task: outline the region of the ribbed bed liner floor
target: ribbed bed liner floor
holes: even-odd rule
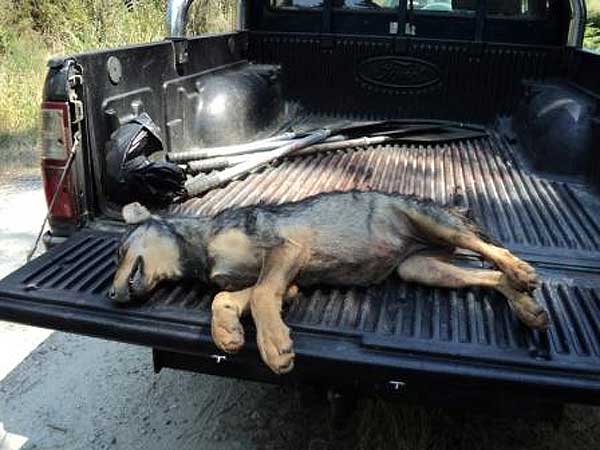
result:
[[[432,146],[385,146],[322,154],[301,158],[291,158],[265,171],[211,192],[203,198],[189,201],[174,211],[192,214],[214,214],[228,207],[255,204],[259,202],[276,203],[298,200],[321,192],[354,189],[396,192],[430,198],[445,204],[457,190],[463,193],[469,207],[486,230],[504,243],[543,249],[568,249],[591,256],[600,250],[600,199],[592,195],[583,185],[548,180],[531,174],[521,168],[510,146],[497,135],[486,138]]]
[[[458,290],[434,289],[404,283],[392,278],[379,286],[342,290],[316,290],[304,292],[286,311],[286,320],[297,333],[335,334],[358,340],[365,349],[419,354],[465,362],[473,358],[493,364],[543,368],[549,371],[566,369],[590,376],[600,373],[600,203],[600,199],[581,184],[551,180],[531,173],[521,165],[508,144],[495,134],[485,138],[435,146],[386,146],[289,159],[175,208],[171,212],[190,214],[213,214],[232,206],[291,201],[325,191],[356,189],[373,189],[411,194],[446,202],[457,189],[464,193],[467,203],[484,228],[501,241],[538,265],[544,282],[534,295],[548,309],[552,323],[548,333],[529,332],[519,324],[502,297],[492,291],[478,288]],[[210,303],[213,293],[200,286],[164,285],[143,305],[115,308],[105,297],[114,269],[113,254],[118,242],[118,235],[89,230],[78,234],[64,245],[51,251],[0,284],[0,295],[47,304],[74,305],[91,313],[115,314],[135,320],[150,317],[175,326],[195,327],[206,330],[210,320]]]

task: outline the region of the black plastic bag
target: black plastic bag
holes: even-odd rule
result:
[[[164,149],[159,129],[146,112],[129,122],[119,127],[111,136],[106,149],[106,188],[110,201],[122,205],[135,201],[150,207],[163,207],[175,201],[185,193],[184,184],[186,179],[184,171],[176,164],[165,161],[153,161],[147,157]]]

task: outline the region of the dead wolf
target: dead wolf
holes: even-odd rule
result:
[[[212,305],[212,334],[215,344],[225,352],[234,353],[244,345],[244,333],[239,317],[250,311],[256,326],[258,347],[265,363],[278,375],[293,369],[294,355],[290,333],[281,316],[283,299],[294,295],[298,288],[314,285],[361,286],[379,283],[395,271],[402,280],[438,287],[459,288],[470,286],[492,287],[505,297],[520,320],[530,327],[540,329],[547,328],[548,315],[529,293],[540,283],[533,267],[486,237],[474,222],[456,209],[405,196],[372,191],[366,192],[351,191],[320,194],[300,201],[271,206],[261,205],[226,210],[213,217],[177,217],[163,218],[153,215],[137,202],[123,207],[123,215],[126,222],[133,225],[123,239],[118,251],[118,266],[109,296],[119,302],[145,296],[161,281],[193,278],[218,285],[224,291],[215,296]],[[475,252],[494,265],[496,270],[458,267],[450,262],[457,247]]]

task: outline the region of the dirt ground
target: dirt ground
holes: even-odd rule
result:
[[[0,449],[86,450],[105,449],[143,450],[174,449],[229,450],[242,449],[306,449],[310,450],[341,449],[567,449],[600,448],[600,409],[577,406],[568,406],[560,423],[537,418],[523,418],[516,414],[494,415],[477,415],[464,410],[436,409],[408,406],[379,399],[361,399],[355,412],[342,430],[332,427],[327,401],[306,391],[169,370],[154,375],[150,349],[0,322],[0,422],[9,434],[3,445],[0,428]],[[39,179],[34,173],[4,178],[0,183],[0,277],[21,266],[44,213],[44,202]]]

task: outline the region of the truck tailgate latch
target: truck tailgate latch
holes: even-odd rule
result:
[[[80,72],[81,70],[73,64],[69,67],[68,84],[68,93],[69,101],[73,106],[74,116],[72,121],[73,125],[77,125],[82,121],[84,117],[83,103],[80,99],[75,89],[83,84],[83,78]]]

